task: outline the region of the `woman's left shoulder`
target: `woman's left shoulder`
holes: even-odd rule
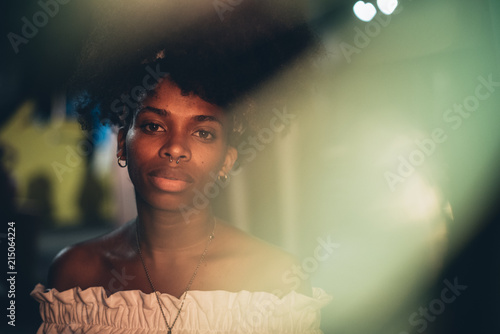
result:
[[[295,256],[278,247],[227,224],[223,224],[221,233],[227,246],[237,261],[245,265],[245,271],[252,279],[254,285],[253,290],[271,292],[277,295],[284,295],[293,290],[307,295],[311,295],[312,291],[308,277],[298,272],[300,263]]]

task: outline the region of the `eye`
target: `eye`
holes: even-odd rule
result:
[[[211,132],[206,130],[198,130],[194,132],[194,135],[201,138],[202,139],[207,140],[211,140],[215,139],[215,135]]]
[[[141,125],[141,129],[142,129],[146,132],[163,132],[166,130],[159,125],[160,124],[149,122],[151,123],[148,123]]]

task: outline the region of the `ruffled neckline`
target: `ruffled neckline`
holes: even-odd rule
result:
[[[30,295],[38,300],[36,297],[43,295],[50,295],[64,299],[64,297],[86,294],[92,294],[96,296],[100,296],[104,300],[123,298],[123,296],[131,294],[140,296],[141,298],[148,297],[154,297],[154,293],[146,293],[140,290],[126,290],[118,291],[110,295],[109,296],[103,286],[98,286],[83,289],[76,287],[62,291],[46,288],[42,283],[37,283]],[[281,300],[293,298],[298,298],[311,301],[325,298],[326,297],[331,298],[323,289],[316,287],[312,287],[313,292],[312,297],[295,291],[291,291],[287,294],[281,297],[269,292],[263,291],[255,291],[241,290],[237,292],[224,290],[189,290],[186,299],[190,296],[197,297],[202,297],[213,294],[220,295],[252,295],[265,297],[274,300]],[[173,295],[166,293],[160,293],[159,295],[174,301],[181,302],[182,296],[179,298]]]
[[[229,334],[240,333],[320,333],[320,309],[329,303],[332,298],[321,288],[313,288],[313,295],[309,296],[293,291],[282,297],[277,296],[269,292],[252,292],[244,290],[235,292],[221,290],[205,291],[197,290],[189,291],[185,299],[181,315],[175,325],[175,333],[182,334],[207,333]],[[166,333],[167,329],[154,293],[145,293],[139,290],[118,291],[108,296],[104,287],[100,286],[83,289],[77,287],[62,291],[55,289],[47,289],[41,284],[37,284],[30,295],[40,303],[40,311],[43,322],[38,333],[108,333],[112,334],[145,333]],[[168,322],[172,324],[181,301],[177,297],[164,293],[158,295],[163,306]]]

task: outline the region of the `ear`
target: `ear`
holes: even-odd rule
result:
[[[123,127],[121,127],[118,132],[117,139],[117,158],[119,158],[124,157],[126,160],[126,140],[127,130]]]
[[[237,149],[231,146],[228,146],[224,162],[222,167],[220,171],[219,172],[219,176],[223,177],[224,176],[228,174],[231,170],[233,166],[237,159],[238,155]]]

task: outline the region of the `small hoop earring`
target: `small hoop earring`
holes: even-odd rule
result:
[[[220,181],[222,181],[223,178],[225,182],[228,178],[227,174],[222,175],[224,176],[220,176],[219,174],[218,179]]]
[[[120,167],[123,168],[127,167],[128,163],[128,161],[126,159],[124,160],[125,162],[123,165],[119,162],[124,161],[120,159],[122,158],[121,156],[119,157],[118,158],[117,162]]]

